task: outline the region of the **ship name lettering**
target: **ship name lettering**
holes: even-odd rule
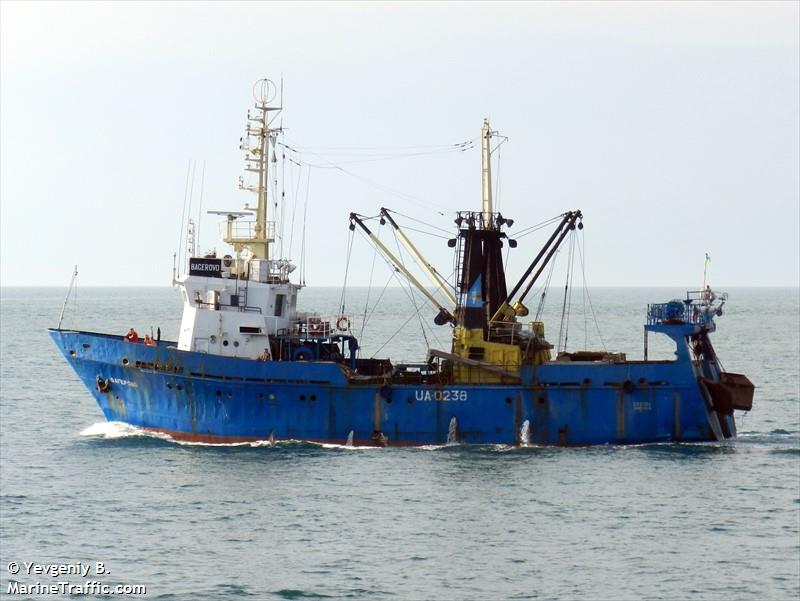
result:
[[[194,270],[207,271],[220,271],[220,266],[217,264],[193,263],[191,263],[190,269]]]
[[[468,397],[466,390],[450,389],[438,390],[433,391],[427,390],[415,390],[415,399],[418,401],[466,401]]]

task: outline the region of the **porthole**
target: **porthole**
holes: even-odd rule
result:
[[[258,397],[261,401],[262,399],[263,401],[264,395],[263,393],[259,393],[258,396]]]
[[[127,366],[129,364],[129,360],[125,357],[123,358],[122,359],[122,364]]]
[[[172,385],[171,383],[167,383],[166,385],[168,389],[172,389]]]
[[[310,395],[310,399],[311,401],[315,401],[317,398],[315,394],[311,394],[313,395]]]
[[[219,398],[222,394],[223,393],[219,390],[218,391],[217,389],[216,394]]]
[[[183,389],[182,385],[176,385],[176,389],[179,390],[179,391]]]
[[[540,396],[539,398],[538,396],[537,402],[541,405],[545,404],[546,400],[545,398]]]
[[[275,400],[275,395],[272,393],[270,393],[268,397],[270,401]]]
[[[70,349],[69,354],[74,357],[76,356],[76,354],[75,350],[71,350]]]
[[[228,398],[232,398],[232,394],[231,392],[227,392],[227,396]]]
[[[506,396],[505,401],[507,404],[511,404],[513,399],[511,398],[513,397],[507,397]]]
[[[233,345],[235,346],[233,347],[239,347],[239,343],[238,341],[234,341]]]
[[[223,340],[223,341],[222,345],[227,347],[229,345],[229,341],[227,340]]]
[[[209,342],[212,344],[216,344],[217,340],[216,336],[215,335],[211,335],[209,338]]]

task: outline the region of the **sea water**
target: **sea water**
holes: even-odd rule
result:
[[[120,424],[109,424],[47,336],[46,328],[56,325],[65,291],[58,289],[3,289],[0,321],[0,596],[14,585],[99,582],[105,585],[145,585],[148,599],[192,600],[330,598],[411,599],[797,599],[800,594],[800,307],[798,289],[733,289],[713,341],[727,370],[747,374],[757,387],[753,412],[737,415],[739,440],[721,443],[560,448],[445,445],[440,447],[369,449],[295,442],[213,446],[179,444]],[[407,290],[389,288],[373,312],[378,291],[355,290],[343,299],[358,335],[367,305],[363,355],[421,361],[429,345],[447,349],[448,329],[429,326],[434,312],[425,307],[417,314]],[[597,289],[590,289],[590,304],[578,290],[573,294],[568,349],[603,346],[641,359],[645,304],[682,296],[681,289]],[[171,289],[80,289],[68,308],[64,326],[124,334],[132,325],[142,334],[160,327],[164,338],[176,338],[181,310],[178,294]],[[343,301],[340,290],[308,288],[301,295],[303,309],[338,315]],[[27,573],[25,564],[91,566],[89,578]],[[548,338],[558,340],[561,299],[545,309]],[[669,358],[671,346],[650,338],[650,357]]]

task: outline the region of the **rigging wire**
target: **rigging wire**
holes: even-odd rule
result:
[[[293,240],[295,228],[295,220],[299,196],[299,190],[302,179],[302,166],[300,166],[297,172],[297,179],[294,196],[293,197],[294,201],[292,204],[292,215],[290,232],[289,251],[289,258],[291,258],[293,253]]]
[[[389,277],[373,307],[368,316],[366,316],[367,309],[367,305],[365,305],[365,309],[364,313],[365,317],[364,321],[362,324],[362,328],[358,338],[361,339],[364,330],[368,322],[371,320],[372,316],[379,305],[382,298],[389,284],[395,277],[394,271],[392,272]]]
[[[497,154],[496,166],[497,166],[495,177],[495,205],[494,210],[499,213],[500,211],[500,170],[501,160],[500,149],[503,143],[502,141],[495,149],[495,151]]]
[[[356,174],[330,161],[324,157],[319,157],[328,165],[313,164],[303,159],[301,153],[288,144],[283,147],[296,153],[297,157],[288,159],[299,165],[302,163],[308,167],[321,168],[328,168],[337,170],[358,180],[384,192],[405,200],[412,203],[420,205],[428,209],[435,207],[446,211],[446,207],[416,197],[411,195],[393,190],[367,178]],[[443,211],[437,211],[439,214],[444,215]],[[310,152],[308,153],[316,156],[316,153]]]
[[[567,308],[567,313],[565,330],[564,347],[565,353],[568,343],[568,336],[571,317],[572,301],[572,296],[574,289],[573,281],[574,277],[575,243],[576,244],[577,237],[573,232],[570,238],[570,268],[569,291],[569,296]]]
[[[385,290],[392,278],[396,280],[406,296],[417,309],[416,313],[411,316],[392,336],[390,339],[397,335],[402,328],[427,305],[423,301],[418,307],[412,295],[414,290],[410,291],[405,287],[408,282],[406,279],[402,279],[398,276],[399,270],[389,259],[382,254],[379,255],[387,265],[391,272],[391,276],[379,298],[376,302],[368,319],[369,320],[376,309]],[[364,233],[359,231],[359,233],[368,243],[370,242]],[[388,340],[375,352],[379,352],[388,342]],[[437,336],[434,335],[438,344],[441,344]],[[427,345],[427,337],[426,342]]]
[[[416,157],[458,153],[473,149],[475,146],[466,146],[468,147],[429,152],[420,152],[371,156],[367,158],[362,155],[334,154],[304,151],[323,160],[328,160],[324,157],[329,156],[337,157],[340,156],[345,157],[350,156],[365,157],[363,158],[355,158],[337,162],[336,165],[325,166],[321,165],[315,165],[320,168],[334,168],[338,165],[345,165],[370,163]],[[294,150],[296,149],[287,146],[283,144],[284,148]]]
[[[204,194],[204,180],[206,164],[204,160],[202,164],[201,181],[200,196],[198,210],[198,217],[195,234],[195,248],[196,252],[200,253],[200,225],[202,217],[202,209]]]
[[[467,145],[476,143],[476,138],[459,143],[451,144],[427,145],[397,146],[383,146],[349,147],[323,146],[302,146],[296,145],[296,149],[309,151],[314,150],[320,151],[327,150],[346,151],[350,150],[355,151],[362,150],[362,151],[385,150],[407,150],[430,149],[441,149]]]
[[[284,254],[284,243],[285,223],[284,219],[286,202],[285,183],[286,175],[285,171],[286,167],[286,159],[285,150],[282,150],[281,161],[281,195],[280,199],[279,228],[279,232],[276,232],[280,240],[279,250],[280,258],[282,259],[286,258]],[[283,136],[282,120],[281,122],[278,135]],[[277,213],[276,214],[276,218],[278,218]]]
[[[393,210],[386,209],[387,211],[414,221],[442,231],[446,232],[448,231],[438,227]],[[441,236],[441,235],[419,229],[403,225],[403,229],[417,232],[443,239],[450,239],[450,236]],[[431,264],[427,264],[455,293],[455,288],[451,282],[451,277],[446,277]],[[441,286],[436,285],[435,294],[442,294]],[[380,217],[379,215],[374,218]]]
[[[352,231],[348,229],[348,233],[347,237],[348,239],[345,271],[341,297],[340,300],[340,308],[339,315],[344,315],[345,311],[345,298],[347,287],[347,282],[349,271],[351,255],[353,244],[354,236]]]
[[[384,342],[371,356],[370,358],[374,358],[393,338],[399,334],[402,330],[412,319],[418,315],[419,311],[418,309],[416,312],[412,313],[410,317],[388,338]]]
[[[410,220],[434,229],[438,230],[446,234],[449,239],[451,237],[452,231],[435,225],[395,210],[388,210],[390,212]]]
[[[450,239],[450,236],[446,236],[441,234],[438,234],[420,229],[407,226],[403,226],[403,229],[417,232],[423,234],[435,237],[442,239]]]
[[[183,238],[183,232],[186,213],[186,205],[188,196],[189,182],[189,177],[190,177],[192,161],[189,160],[187,168],[187,173],[185,185],[185,190],[181,216],[181,223],[179,231],[177,254],[179,257],[181,254],[181,249]],[[181,275],[179,269],[177,275]],[[181,263],[179,263],[178,268],[180,268]]]
[[[306,255],[306,236],[307,216],[307,212],[309,195],[311,170],[308,170],[306,190],[303,212],[303,221],[301,243],[301,256],[300,279],[301,285],[305,285]]]
[[[562,311],[557,350],[557,352],[561,351],[566,352],[568,341],[568,334],[571,311],[572,279],[574,272],[574,251],[575,239],[574,232],[570,232],[566,279],[565,284]],[[562,345],[562,333],[563,335],[563,348]]]
[[[375,265],[375,261],[377,256],[378,250],[377,246],[373,245],[373,255],[370,273],[369,283],[365,303],[361,329],[359,335],[359,339],[363,336],[364,328],[366,327],[367,319],[367,312],[369,305],[369,300],[371,293]],[[377,228],[378,231],[376,235],[379,240],[380,238],[381,228]],[[387,285],[388,287],[388,280]]]
[[[514,239],[519,239],[537,231],[561,219],[567,214],[563,213],[559,215],[542,222],[533,225],[523,229],[516,233],[515,232]]]
[[[421,233],[442,239],[450,239],[450,232],[442,228],[394,210],[385,209],[389,212],[413,221],[441,231],[447,233],[449,236],[444,236],[416,228],[403,225],[403,229]],[[451,281],[455,277],[452,273],[450,276],[446,277],[434,267],[430,264],[427,266],[434,270],[442,280],[455,292],[455,287]],[[442,291],[440,286],[435,287],[435,294],[441,295]],[[374,218],[380,217],[379,215]]]
[[[416,296],[413,291],[411,282],[407,281],[408,288],[410,293],[409,296],[416,311],[419,318],[420,326],[426,346],[429,350],[430,347],[421,317],[419,314],[419,309],[416,302]],[[404,265],[405,263],[401,247],[398,239],[396,230],[392,228],[393,233],[400,260]]]
[[[586,287],[587,289],[585,278],[582,283],[582,312],[584,324],[584,350],[588,350],[588,315],[586,309]],[[582,258],[581,263],[582,265]]]
[[[555,266],[557,257],[561,249],[557,249],[551,260],[551,263],[546,280],[541,289],[541,294],[539,304],[535,316],[535,321],[540,321],[545,307],[547,293],[549,289]]]
[[[596,330],[602,346],[605,352],[609,352],[604,341],[595,312],[588,288],[585,271],[585,263],[584,259],[585,247],[585,230],[582,230],[583,246],[583,251],[580,244],[578,246],[579,256],[581,263],[584,290],[586,290],[586,295],[589,302],[589,307],[591,311]]]

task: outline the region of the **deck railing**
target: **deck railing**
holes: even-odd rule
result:
[[[225,221],[220,224],[220,233],[223,238],[240,239],[247,240],[256,238],[256,227],[257,221],[252,221],[236,220],[234,221]],[[274,241],[276,228],[274,221],[267,221],[266,228],[265,239],[268,241]]]
[[[724,293],[718,295],[709,289],[704,291],[688,291],[685,300],[673,300],[666,303],[648,304],[647,311],[647,325],[666,324],[690,324],[701,325],[710,323],[715,315],[721,315],[721,309],[728,295]]]

